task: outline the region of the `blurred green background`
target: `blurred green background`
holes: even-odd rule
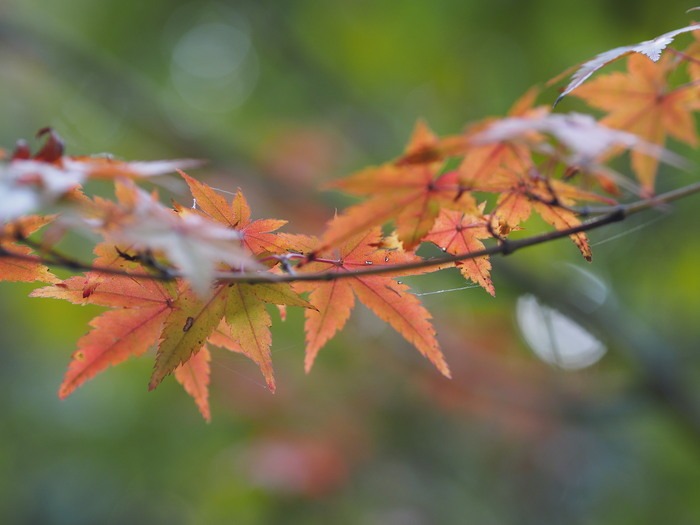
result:
[[[697,196],[664,210],[654,211],[593,234],[594,264],[587,265],[564,240],[523,252],[495,264],[496,299],[475,288],[424,296],[455,379],[445,381],[398,336],[360,307],[344,332],[322,351],[310,376],[303,373],[302,313],[293,311],[273,328],[278,394],[267,393],[258,371],[245,358],[222,351],[213,354],[212,424],[204,424],[190,399],[172,379],[150,394],[145,391],[153,360],[137,359],[110,370],[60,403],[55,394],[76,341],[97,310],[26,297],[32,286],[0,283],[0,523],[15,524],[465,524],[700,524],[700,323],[700,287]],[[0,144],[7,148],[46,125],[55,127],[73,154],[109,152],[126,159],[207,158],[210,164],[195,175],[226,191],[242,187],[257,217],[289,218],[291,231],[316,233],[344,199],[318,190],[324,182],[399,154],[417,117],[423,117],[441,134],[458,132],[468,121],[503,113],[526,89],[601,51],[643,40],[687,24],[686,5],[651,1],[556,0],[430,1],[230,1],[4,0],[0,5]],[[464,286],[458,275],[447,273],[411,281],[419,294]],[[556,349],[537,348],[537,319],[566,338]],[[660,187],[677,187],[697,176],[668,169],[660,175]],[[573,99],[562,103],[562,110],[582,109]],[[169,185],[178,198],[188,199],[181,186]],[[551,88],[542,100],[557,97]]]

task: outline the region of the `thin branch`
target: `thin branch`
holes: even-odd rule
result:
[[[326,281],[360,276],[386,274],[395,272],[427,268],[498,254],[507,255],[524,248],[541,244],[582,232],[590,231],[612,223],[619,222],[634,214],[665,204],[675,201],[696,193],[700,193],[700,182],[698,182],[657,196],[635,202],[614,207],[611,212],[576,226],[562,230],[557,230],[519,240],[502,242],[497,245],[479,251],[469,252],[432,258],[416,262],[361,269],[339,273],[330,272],[290,275],[268,274],[258,274],[254,276],[249,276],[237,274],[217,274],[218,279],[225,282],[244,282],[252,284],[263,282]]]
[[[508,255],[525,248],[542,244],[583,232],[591,231],[609,224],[622,221],[631,215],[675,201],[700,192],[700,181],[650,198],[612,207],[610,212],[573,227],[549,232],[518,240],[503,240],[499,244],[477,251],[431,258],[415,262],[383,266],[374,266],[363,269],[342,272],[296,273],[277,274],[271,273],[248,273],[220,272],[214,275],[216,280],[223,283],[244,283],[251,284],[271,282],[329,281],[363,276],[387,274],[429,268],[491,255]],[[8,257],[55,267],[65,268],[72,271],[82,271],[124,276],[134,279],[145,279],[163,281],[172,281],[183,276],[176,273],[129,273],[116,268],[96,266],[69,258],[54,252],[49,259],[38,256],[13,253],[6,248],[1,248],[0,257]]]

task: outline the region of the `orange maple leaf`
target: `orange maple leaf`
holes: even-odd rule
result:
[[[204,346],[185,363],[175,369],[174,374],[177,381],[182,385],[185,390],[194,400],[203,418],[208,422],[211,420],[209,401],[210,364],[211,356],[208,347]]]
[[[459,170],[465,173],[463,180],[476,191],[483,191],[499,193],[495,208],[491,214],[490,230],[504,236],[521,225],[530,215],[533,208],[547,222],[557,229],[562,230],[577,226],[581,223],[575,213],[568,209],[580,200],[610,202],[611,200],[594,193],[586,191],[556,179],[552,179],[542,175],[530,161],[529,156],[516,155],[506,157],[507,161],[492,172],[473,170],[469,155]],[[569,236],[587,260],[591,260],[591,251],[585,233],[581,232]],[[480,149],[477,155],[489,156],[497,150]],[[498,155],[506,151],[516,152],[503,148]],[[513,168],[520,162],[518,169]]]
[[[286,220],[268,219],[251,220],[251,211],[247,201],[239,189],[230,204],[221,195],[210,186],[195,179],[180,170],[180,175],[185,179],[195,200],[194,208],[200,210],[204,215],[217,222],[225,225],[238,231],[241,236],[241,242],[253,255],[261,255],[267,253],[278,254],[286,251],[289,247],[275,231],[287,224]]]
[[[106,206],[102,219],[102,228],[105,238],[117,244],[127,244],[142,252],[149,251],[164,255],[179,271],[202,297],[207,294],[217,271],[225,263],[230,268],[245,270],[264,269],[246,248],[241,245],[242,234],[226,225],[198,213],[177,213],[159,202],[156,195],[147,193],[128,180],[116,184],[118,201],[116,205]]]
[[[315,308],[306,310],[305,316],[306,348],[305,369],[309,371],[318,352],[346,323],[350,315],[356,297],[381,319],[386,322],[430,360],[443,375],[450,377],[449,369],[439,348],[429,312],[424,308],[417,297],[409,292],[408,286],[393,279],[403,273],[397,272],[395,274],[369,275],[358,275],[348,278],[316,283],[298,282],[293,285],[296,290],[302,292],[310,292],[309,301]],[[378,226],[348,240],[336,249],[314,251],[313,261],[301,267],[306,272],[343,273],[372,267],[387,266],[420,260],[417,256],[397,250],[378,249],[383,240]],[[308,246],[326,245],[326,241],[314,242],[310,240]],[[417,269],[413,274],[420,273]]]
[[[434,227],[424,239],[433,243],[443,251],[454,255],[471,253],[483,250],[485,246],[480,239],[492,238],[492,234],[488,230],[487,219],[482,216],[474,216],[451,210],[442,210],[435,223]],[[494,297],[495,291],[490,275],[491,264],[487,255],[454,263],[460,270],[464,277],[473,281],[481,286]]]
[[[432,153],[430,148],[434,145],[434,137],[424,124],[419,122],[406,149],[409,161],[399,161],[365,169],[347,178],[334,182],[329,186],[357,195],[369,195],[370,199],[347,209],[331,223],[324,236],[326,247],[337,246],[367,230],[393,220],[399,237],[407,251],[416,247],[431,228],[441,208],[448,208],[471,212],[476,211],[476,204],[472,196],[463,190],[454,171],[442,171],[442,162],[419,162],[410,158],[418,159],[442,154]]]
[[[591,106],[608,113],[600,122],[601,124],[633,133],[651,143],[663,146],[667,133],[680,141],[692,146],[697,146],[698,139],[691,111],[698,108],[698,90],[693,84],[681,88],[671,89],[668,83],[668,74],[677,67],[672,56],[664,56],[657,64],[639,53],[628,56],[628,73],[616,72],[601,76],[578,88],[573,94],[583,99]],[[632,151],[631,156],[633,169],[645,194],[653,194],[655,177],[657,172],[659,160],[653,156],[647,155],[637,151]]]
[[[73,277],[55,285],[34,290],[31,297],[48,297],[67,300],[76,304],[92,304],[114,308],[93,319],[90,323],[92,330],[79,340],[67,372],[59,390],[59,397],[65,398],[82,384],[107,368],[125,361],[129,357],[143,354],[158,341],[163,323],[172,309],[172,298],[166,287],[156,281],[146,280],[136,280],[129,277],[113,276],[106,278],[93,279],[94,273],[83,277]]]
[[[31,282],[40,281],[46,283],[55,283],[59,281],[49,270],[45,265],[37,261],[28,260],[23,257],[32,255],[32,249],[27,246],[17,244],[17,237],[25,238],[50,222],[50,218],[34,216],[28,216],[16,220],[10,223],[3,224],[0,228],[0,280],[20,282]],[[13,257],[16,253],[20,257]]]

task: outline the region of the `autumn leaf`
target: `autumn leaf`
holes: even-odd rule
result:
[[[209,423],[211,419],[209,404],[210,363],[211,359],[210,353],[206,345],[205,345],[186,362],[175,369],[174,374],[177,381],[182,385],[185,390],[194,400],[203,418]]]
[[[46,136],[46,141],[39,151],[33,155],[25,141],[19,141],[9,163],[0,164],[0,222],[12,220],[28,214],[40,212],[59,202],[64,198],[80,188],[86,180],[98,178],[141,178],[173,172],[178,169],[182,169],[199,166],[202,162],[189,159],[158,161],[123,162],[107,157],[72,157],[64,155],[64,144],[52,128],[43,128],[36,136]]]
[[[192,285],[195,291],[201,296],[205,296],[211,285],[218,267],[224,263],[240,270],[255,270],[263,268],[240,244],[241,234],[233,229],[194,213],[180,214],[162,205],[152,196],[132,184],[120,183],[121,214],[113,213],[107,215],[104,220],[104,228],[107,238],[118,244],[128,244],[139,250],[162,251]]]
[[[251,211],[247,201],[239,189],[230,204],[222,195],[208,185],[199,181],[180,171],[180,175],[185,179],[195,200],[195,207],[212,220],[229,227],[239,232],[242,245],[255,255],[261,255],[266,253],[277,254],[283,253],[288,249],[288,245],[282,241],[280,236],[275,232],[287,223],[287,221],[274,219],[264,219],[251,221]]]
[[[529,121],[546,117],[549,113],[549,108],[543,106],[535,107],[534,104],[540,89],[531,88],[514,103],[505,118],[489,118],[473,126],[467,135],[470,147],[464,151],[465,155],[458,170],[458,179],[461,185],[468,190],[478,189],[482,191],[488,191],[489,184],[500,189],[501,185],[499,179],[502,172],[519,171],[531,165],[531,152],[525,147],[505,138],[501,140],[483,140],[484,134],[504,120],[508,122],[513,119]],[[534,129],[529,131],[534,134]]]
[[[262,283],[253,285],[240,283],[228,285],[228,299],[225,315],[226,322],[219,329],[220,334],[215,334],[211,342],[236,351],[237,345],[242,353],[253,360],[260,368],[270,390],[274,392],[276,388],[274,378],[270,349],[272,341],[270,316],[266,309],[265,304],[296,306],[314,309],[314,306],[299,296],[288,283]],[[226,339],[233,341],[236,346],[230,345]]]
[[[187,362],[193,354],[199,351],[204,345],[207,339],[219,324],[225,310],[227,295],[223,286],[219,286],[209,297],[203,299],[188,288],[184,289],[172,304],[172,309],[165,322],[161,337],[161,342],[158,348],[154,370],[149,385],[149,390],[156,388],[165,377],[171,373],[179,366]]]
[[[427,162],[423,163],[403,162],[399,161],[363,170],[347,178],[334,182],[329,186],[356,195],[368,195],[370,199],[347,209],[332,222],[324,235],[325,247],[336,246],[376,226],[380,226],[391,220],[395,223],[396,231],[406,250],[414,249],[431,228],[441,208],[457,209],[468,212],[476,210],[476,204],[471,195],[460,186],[455,171],[442,171],[442,162]],[[408,156],[421,155],[434,144],[433,134],[419,121],[406,150]]]
[[[317,310],[305,310],[306,351],[305,368],[309,371],[319,350],[345,325],[350,315],[356,297],[381,319],[386,322],[431,361],[442,374],[449,377],[450,373],[435,336],[435,331],[430,321],[431,317],[415,295],[409,293],[408,286],[394,280],[392,275],[359,275],[348,278],[316,283],[298,282],[293,285],[297,291],[311,292],[308,300]],[[380,229],[376,227],[363,234],[351,238],[336,249],[314,252],[313,261],[303,266],[304,272],[313,272],[343,273],[419,260],[416,256],[396,250],[377,249],[382,240]]]
[[[468,148],[468,141],[466,135],[459,135],[444,137],[437,136],[429,127],[425,121],[419,120],[415,126],[409,143],[405,149],[404,154],[393,162],[397,166],[403,166],[415,164],[429,164],[442,161],[448,157],[463,154],[465,149]]]
[[[569,83],[564,89],[555,101],[554,105],[558,104],[561,99],[585,82],[591,75],[604,66],[624,56],[634,53],[644,55],[653,62],[657,62],[660,59],[662,51],[674,40],[677,35],[698,29],[698,25],[692,25],[686,27],[668,32],[653,39],[636,44],[618,47],[601,53],[592,59],[582,64],[573,75]]]
[[[172,308],[172,299],[165,287],[156,281],[135,279],[121,276],[112,276],[107,279],[91,279],[92,274],[82,277],[76,276],[55,285],[34,290],[31,297],[48,297],[67,300],[76,304],[94,304],[113,308],[90,321],[91,331],[79,339],[69,367],[59,390],[59,397],[65,398],[78,387],[108,367],[118,364],[130,357],[140,355],[157,343],[164,322]]]
[[[110,310],[93,319],[90,323],[91,331],[77,341],[77,349],[73,354],[71,362],[59,390],[59,397],[63,399],[69,395],[78,387],[108,367],[116,365],[133,356],[140,356],[157,342],[163,323],[170,311],[169,305],[165,302],[158,306],[133,309]]]
[[[685,160],[656,144],[631,132],[612,128],[603,121],[599,122],[589,115],[577,113],[551,114],[533,117],[511,117],[498,120],[473,138],[474,144],[496,144],[506,142],[521,144],[533,151],[547,155],[557,160],[564,161],[567,165],[594,172],[604,170],[599,161],[614,149],[621,148],[655,159],[660,159],[670,164],[682,166],[686,165]],[[568,151],[563,155],[550,144],[543,134],[551,136]]]
[[[347,209],[334,221],[324,235],[325,247],[337,246],[367,230],[393,220],[399,237],[408,251],[415,248],[432,226],[441,208],[454,208],[470,211],[475,210],[475,203],[471,195],[461,190],[455,172],[441,173],[438,165],[419,165],[397,166],[393,164],[386,164],[376,168],[370,168],[351,177],[337,182],[334,186],[350,193],[365,195],[372,195],[370,199]]]
[[[467,156],[460,167],[463,183],[468,185],[475,191],[484,191],[498,194],[496,205],[490,215],[489,230],[500,236],[505,237],[529,218],[533,209],[548,223],[560,231],[580,225],[580,221],[574,212],[568,209],[579,201],[597,201],[609,204],[614,203],[612,199],[584,190],[560,180],[548,177],[535,166],[529,155],[517,148],[504,148],[497,150],[481,149],[477,150],[477,165],[482,166],[488,161],[492,163],[491,171],[473,169],[472,158]],[[585,258],[589,261],[592,256],[586,233],[580,232],[570,236]],[[501,164],[483,156],[496,155],[500,158]]]
[[[32,249],[17,243],[18,236],[22,238],[27,237],[51,221],[48,217],[28,216],[0,226],[0,281],[31,282],[40,281],[46,283],[55,283],[59,281],[49,270],[45,265],[38,261],[30,260],[26,258],[32,255]]]
[[[184,289],[172,305],[173,309],[165,323],[153,373],[148,389],[152,390],[177,367],[185,363],[208,342],[244,354],[258,365],[271,391],[275,391],[275,385],[270,350],[272,341],[270,317],[264,304],[282,304],[314,308],[294,291],[288,283],[237,284],[236,283],[218,285],[205,300],[188,289]]]
[[[442,210],[429,234],[425,237],[425,241],[432,242],[443,251],[454,255],[474,253],[486,249],[480,239],[492,238],[492,234],[488,231],[487,220],[482,216],[474,216],[451,210]],[[495,290],[490,276],[491,264],[487,256],[454,262],[463,276],[482,286],[490,295],[495,296]]]
[[[648,143],[663,147],[667,134],[691,146],[697,146],[698,140],[692,110],[698,109],[698,90],[692,85],[671,90],[666,79],[675,66],[670,56],[656,64],[641,55],[633,55],[628,58],[628,73],[618,72],[599,77],[578,89],[574,95],[581,98],[591,106],[605,111],[607,115],[601,120],[600,124],[634,134]],[[634,147],[631,156],[633,169],[642,186],[643,192],[648,195],[653,193],[659,155],[652,155],[642,149]]]

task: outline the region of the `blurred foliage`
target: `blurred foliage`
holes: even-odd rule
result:
[[[424,296],[455,376],[451,382],[440,377],[397,336],[366,312],[358,311],[344,334],[322,351],[312,374],[304,376],[300,312],[274,327],[278,394],[268,394],[257,371],[244,358],[221,351],[213,355],[213,423],[204,425],[190,400],[172,380],[148,395],[149,360],[134,360],[106,373],[60,403],[55,394],[69,356],[89,317],[87,308],[25,298],[31,287],[2,283],[0,351],[0,522],[11,524],[167,523],[172,524],[360,523],[377,524],[691,524],[700,522],[699,330],[700,288],[697,204],[690,200],[594,233],[594,265],[585,265],[565,243],[554,243],[521,253],[495,268],[496,300],[475,289]],[[684,8],[655,1],[554,0],[471,2],[452,0],[406,2],[368,1],[208,2],[152,0],[148,2],[6,0],[0,6],[0,143],[6,147],[50,124],[66,139],[70,153],[110,152],[128,159],[203,157],[211,164],[196,175],[229,192],[242,186],[257,216],[287,218],[294,231],[317,232],[343,198],[317,192],[323,182],[398,154],[416,118],[424,116],[439,133],[454,133],[470,120],[504,112],[527,88],[604,49],[640,41],[687,23]],[[520,293],[533,293],[583,326],[607,345],[608,353],[598,364],[581,371],[563,371],[539,361],[521,340],[515,321],[515,301]],[[412,280],[418,293],[464,286],[456,272]],[[680,186],[698,174],[669,171],[661,174],[662,187]],[[606,307],[590,299],[591,279],[602,285]],[[167,186],[177,197],[187,199],[183,186]],[[578,107],[574,100],[562,103],[564,111]]]

